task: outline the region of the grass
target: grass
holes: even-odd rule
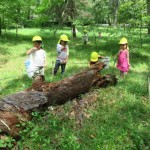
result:
[[[119,149],[122,150],[131,149],[148,150],[150,147],[150,107],[148,98],[147,81],[147,76],[149,75],[150,61],[149,45],[150,37],[146,34],[147,30],[143,28],[142,37],[142,47],[140,43],[139,31],[136,29],[133,31],[125,31],[121,29],[113,28],[102,28],[98,27],[90,28],[86,27],[89,32],[89,40],[88,45],[82,45],[81,34],[82,28],[80,28],[76,38],[72,39],[71,31],[67,28],[58,31],[55,38],[53,32],[47,29],[42,31],[39,29],[20,29],[18,37],[15,37],[15,31],[11,30],[1,36],[0,45],[0,95],[1,98],[5,96],[25,89],[31,85],[31,80],[27,78],[24,63],[26,50],[32,47],[32,41],[31,43],[32,36],[37,35],[42,36],[44,43],[44,48],[47,54],[47,60],[48,64],[45,73],[46,81],[55,82],[72,75],[78,72],[88,66],[91,52],[96,51],[100,53],[101,55],[110,57],[110,66],[109,70],[104,70],[100,73],[104,75],[107,73],[116,74],[119,78],[119,72],[114,65],[115,56],[119,50],[118,43],[121,37],[125,36],[128,38],[130,51],[130,60],[131,68],[129,73],[125,79],[119,79],[119,83],[114,87],[108,87],[104,89],[95,89],[98,93],[98,97],[96,102],[96,108],[88,110],[91,114],[91,118],[84,120],[84,125],[80,128],[74,129],[75,124],[74,120],[50,114],[49,113],[43,116],[34,114],[34,118],[32,122],[27,123],[27,128],[21,134],[21,140],[17,143],[20,145],[20,149],[27,146],[31,149],[39,149],[48,150],[52,149],[67,150],[73,149],[74,150],[115,150]],[[52,71],[56,57],[56,45],[61,33],[65,33],[69,36],[70,42],[69,41],[70,53],[69,62],[66,69],[66,73],[63,77],[58,73],[57,77],[52,76]],[[64,105],[66,113],[69,111],[69,104]],[[98,38],[98,32],[102,31],[102,38]],[[97,37],[95,42],[94,32]]]

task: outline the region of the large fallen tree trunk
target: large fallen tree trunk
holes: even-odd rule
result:
[[[17,136],[20,129],[15,125],[17,124],[26,121],[30,120],[31,118],[31,112],[35,111],[39,111],[48,107],[52,105],[64,104],[67,101],[71,100],[76,97],[77,97],[81,94],[88,92],[90,88],[94,85],[100,86],[101,87],[109,85],[107,84],[111,84],[113,85],[117,83],[115,76],[109,76],[111,75],[103,76],[105,77],[100,76],[99,71],[104,67],[104,63],[96,63],[98,64],[92,66],[86,70],[74,75],[70,77],[55,83],[41,82],[37,82],[33,83],[31,87],[22,92],[16,93],[0,99],[0,128],[2,132],[5,132],[10,134],[13,136]]]

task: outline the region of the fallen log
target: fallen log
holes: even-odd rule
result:
[[[0,100],[0,127],[1,131],[9,134],[13,136],[18,136],[19,130],[21,129],[16,126],[16,125],[22,122],[23,122],[27,121],[31,119],[31,112],[35,111],[39,111],[47,109],[47,107],[54,105],[64,104],[65,102],[77,97],[81,94],[88,92],[92,86],[106,87],[108,85],[114,85],[118,82],[115,76],[108,75],[104,77],[102,77],[99,73],[99,72],[103,67],[104,69],[104,63],[97,63],[86,70],[74,75],[70,77],[55,83],[43,82],[40,81],[33,83],[31,87],[22,92],[16,93],[5,97],[1,99]]]

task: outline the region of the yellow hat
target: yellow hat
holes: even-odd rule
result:
[[[87,30],[83,30],[83,32],[87,33],[88,31]]]
[[[119,44],[127,44],[128,42],[126,38],[124,37],[120,40]]]
[[[42,38],[39,36],[35,36],[32,38],[32,42],[39,41],[43,42],[42,41]]]
[[[97,62],[99,57],[101,56],[96,52],[92,52],[91,54],[91,58],[90,61],[95,62]]]
[[[69,40],[67,35],[63,34],[64,35],[61,35],[59,40],[58,42],[59,44],[61,40],[64,41],[68,42]]]

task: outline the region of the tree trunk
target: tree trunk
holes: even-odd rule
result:
[[[73,37],[76,38],[76,28],[74,24],[72,27]]]
[[[147,13],[149,17],[150,15],[150,0],[147,0]],[[148,34],[150,34],[150,22],[149,20],[148,27]]]
[[[117,81],[116,77],[108,75],[103,77],[99,75],[99,71],[104,67],[104,63],[96,63],[98,64],[92,66],[86,70],[72,76],[61,81],[55,83],[41,82],[37,82],[33,83],[31,87],[22,92],[16,93],[9,96],[3,97],[5,98],[0,99],[0,128],[2,132],[5,132],[12,135],[13,136],[17,136],[19,132],[20,128],[16,127],[16,124],[27,121],[31,119],[31,112],[36,111],[43,111],[47,109],[47,107],[54,105],[63,104],[68,101],[79,96],[81,94],[88,92],[92,86],[96,86],[105,87],[109,84],[110,85],[114,85],[118,82]]]
[[[70,15],[72,20],[74,21],[75,17],[75,1],[73,0],[71,2],[71,8],[70,6],[71,10],[71,15]],[[72,33],[74,38],[76,38],[76,30],[75,23],[74,25],[72,21]]]
[[[2,18],[0,16],[0,37],[2,34]]]
[[[118,12],[119,4],[119,0],[115,0],[114,3],[115,3],[114,14],[114,26],[117,26],[118,18]]]

